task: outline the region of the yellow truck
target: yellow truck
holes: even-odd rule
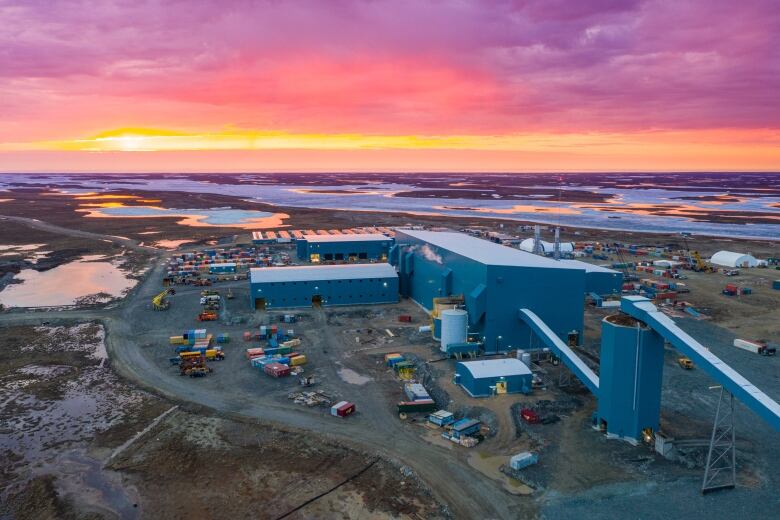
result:
[[[225,359],[225,355],[222,350],[212,349],[207,349],[205,353],[206,360],[209,361],[213,360],[218,361]]]
[[[685,356],[682,356],[678,358],[678,363],[681,367],[682,368],[686,370],[690,370],[694,368],[694,364],[691,359]]]

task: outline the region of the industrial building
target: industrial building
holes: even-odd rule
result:
[[[250,270],[250,291],[251,305],[256,309],[367,304],[398,303],[398,277],[393,267],[385,262],[376,264],[352,264],[321,266],[295,266],[254,268]]]
[[[576,268],[581,268],[585,270],[585,289],[588,294],[594,293],[601,296],[618,294],[622,293],[623,276],[622,272],[576,260],[567,260],[565,259],[558,262]]]
[[[521,361],[514,358],[506,358],[498,359],[458,362],[456,366],[455,383],[459,385],[472,397],[485,397],[497,394],[516,393],[532,393],[532,371]]]
[[[314,263],[325,262],[355,262],[361,260],[370,260],[382,262],[386,262],[388,253],[393,244],[393,239],[382,234],[373,233],[371,234],[334,235],[308,234],[297,240],[297,255],[300,260]]]
[[[755,257],[749,254],[727,251],[723,250],[713,254],[710,260],[710,264],[726,267],[731,267],[735,268],[742,267],[746,268],[751,267],[756,267],[759,262]]]
[[[580,343],[583,329],[584,297],[586,286],[586,264],[574,261],[564,263],[459,233],[398,229],[396,233],[396,243],[390,255],[390,262],[398,265],[401,294],[410,297],[427,310],[432,311],[436,305],[435,298],[460,296],[468,315],[468,334],[477,336],[487,353],[542,346],[518,316],[519,308],[533,309],[556,334],[566,342]]]

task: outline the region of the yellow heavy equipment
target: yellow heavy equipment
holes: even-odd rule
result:
[[[160,311],[169,309],[170,303],[167,299],[168,295],[175,295],[175,290],[171,288],[167,288],[152,299],[152,306],[154,310]]]

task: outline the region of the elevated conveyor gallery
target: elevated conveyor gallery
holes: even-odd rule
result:
[[[564,364],[584,383],[593,394],[598,396],[599,386],[599,378],[539,317],[535,313],[528,309],[519,309],[519,316],[554,353],[563,360]]]
[[[780,405],[757,388],[680,328],[668,317],[662,313],[646,297],[628,296],[621,299],[621,314],[609,316],[602,321],[602,338],[599,377],[530,309],[519,309],[519,316],[534,332],[588,388],[599,400],[597,416],[601,428],[610,436],[636,442],[648,431],[654,432],[659,429],[663,359],[663,340],[669,341],[680,353],[688,356],[727,390],[780,432]]]
[[[693,338],[677,326],[672,319],[660,312],[651,301],[644,297],[638,296],[626,296],[621,299],[621,311],[646,324],[670,343],[680,352],[689,357],[727,390],[741,401],[749,408],[764,419],[776,430],[780,431],[780,405],[760,390]]]

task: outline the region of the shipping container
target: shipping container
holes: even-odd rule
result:
[[[260,348],[249,348],[251,349],[246,349],[246,355],[247,359],[251,359],[258,356],[263,356],[264,354],[264,349]]]
[[[277,362],[273,362],[264,366],[265,373],[273,377],[284,377],[290,375],[290,367],[286,365]]]
[[[345,417],[355,412],[355,404],[351,403],[347,401],[342,401],[337,403],[331,407],[330,412],[332,416]]]
[[[765,343],[762,342],[746,340],[737,338],[733,342],[733,346],[737,348],[761,355],[768,356],[775,355],[776,349],[772,347],[768,347]]]
[[[445,426],[455,422],[454,414],[445,410],[439,410],[428,417],[428,421],[439,426]]]
[[[305,364],[307,360],[305,355],[296,355],[298,356],[294,356],[290,357],[290,366],[297,366]]]
[[[536,464],[538,461],[538,454],[530,452],[523,452],[510,457],[510,467],[515,470],[519,470],[532,465]]]
[[[430,399],[430,396],[422,384],[416,383],[408,383],[404,385],[404,389],[405,393],[410,401],[425,400]]]

